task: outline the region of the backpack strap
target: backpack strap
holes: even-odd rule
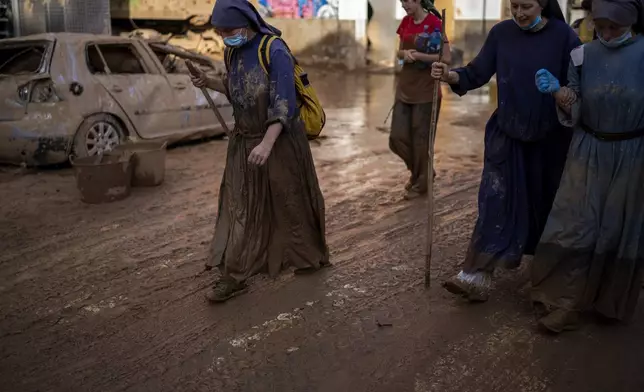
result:
[[[269,75],[270,57],[270,48],[273,41],[278,38],[273,35],[270,36],[264,35],[261,40],[258,49],[258,55],[259,63],[265,73]]]
[[[235,49],[227,47],[224,50],[224,61],[226,68],[227,71],[229,72],[231,65],[233,50]]]

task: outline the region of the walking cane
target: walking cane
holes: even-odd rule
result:
[[[230,138],[230,131],[223,117],[219,111],[212,98],[205,87],[201,87],[200,89],[221,125],[225,132]],[[191,75],[198,77],[201,73],[190,60],[186,60],[186,65]]]
[[[434,210],[434,197],[433,193],[434,183],[433,170],[434,148],[434,143],[436,132],[439,107],[438,96],[439,98],[440,81],[436,80],[434,85],[432,106],[431,121],[429,136],[428,161],[427,182],[428,208],[427,238],[426,243],[425,276],[425,287],[430,288],[432,248],[433,242]],[[443,56],[445,37],[445,23],[446,19],[445,12],[445,8],[441,12],[442,16],[441,33],[441,41],[439,49],[439,62],[442,62]]]

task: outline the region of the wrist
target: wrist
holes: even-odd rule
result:
[[[266,147],[268,148],[272,148],[275,142],[275,140],[273,140],[267,136],[262,140],[261,144]]]

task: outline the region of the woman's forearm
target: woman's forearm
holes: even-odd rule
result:
[[[416,60],[419,61],[426,63],[430,63],[430,64],[434,62],[439,61],[439,55],[437,54],[429,54],[417,52],[416,51],[413,55]]]
[[[215,78],[208,78],[206,86],[209,89],[219,92],[219,93],[226,94],[226,91],[224,83],[222,78],[221,77],[217,77]]]
[[[449,71],[444,81],[449,84],[458,84],[460,80],[460,77],[458,73],[454,71]]]
[[[277,139],[281,133],[283,129],[283,125],[280,121],[272,124],[268,127],[262,142],[263,143],[271,147],[272,147]]]

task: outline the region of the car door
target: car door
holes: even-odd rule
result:
[[[178,132],[181,127],[180,114],[178,110],[178,103],[166,78],[154,64],[146,56],[139,46],[133,41],[101,42],[93,43],[87,47],[87,55],[90,71],[93,75],[104,87],[127,115],[141,137],[147,139],[163,137]]]
[[[193,86],[185,61],[197,54],[185,53],[182,49],[167,45],[150,44],[150,49],[163,64],[169,83],[174,92],[181,111],[182,127],[185,132],[198,133],[218,134],[224,132],[201,90]],[[211,90],[207,91],[231,130],[234,123],[232,107],[224,94]],[[199,63],[203,70],[215,72],[214,68]]]

